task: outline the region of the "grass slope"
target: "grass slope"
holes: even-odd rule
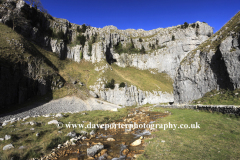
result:
[[[155,124],[168,124],[169,122],[172,124],[188,124],[188,125],[196,123],[200,124],[200,129],[165,129],[167,130],[160,129],[153,134],[154,138],[146,140],[145,142],[147,146],[144,153],[137,159],[143,160],[174,159],[229,159],[240,159],[240,127],[239,129],[240,122],[239,118],[229,116],[215,113],[214,114],[206,112],[199,112],[196,110],[178,109],[154,108],[154,111],[162,111],[160,112],[170,111],[173,115],[157,120]]]
[[[193,101],[192,104],[197,104],[214,105],[240,105],[240,89],[237,89],[233,91],[227,90],[222,90],[216,91],[218,90],[213,90],[209,92],[208,92],[201,98]]]
[[[84,127],[90,122],[93,124],[98,124],[110,123],[115,120],[121,119],[123,117],[127,116],[128,111],[131,107],[126,108],[118,109],[118,112],[106,111],[98,111],[100,110],[92,111],[86,111],[84,115],[80,113],[71,114],[67,114],[62,118],[54,118],[50,117],[46,118],[45,117],[29,118],[25,122],[21,121],[10,124],[0,129],[0,138],[2,138],[6,135],[10,135],[13,137],[9,140],[5,141],[0,141],[0,160],[7,160],[11,159],[11,157],[15,156],[22,160],[32,158],[36,158],[49,153],[53,148],[57,147],[58,144],[62,144],[71,138],[70,137],[66,137],[67,133],[68,133],[74,130],[76,133],[80,133],[80,131],[84,130],[89,132],[96,129],[68,128],[64,127],[60,129],[55,125],[48,125],[47,123],[52,120],[55,119],[66,124],[70,123],[73,124],[82,124],[85,120]],[[2,148],[9,143],[12,143],[15,148],[11,150],[3,151]],[[37,126],[26,125],[20,124],[31,121],[39,122]],[[27,148],[23,150],[17,149],[21,146],[26,146]],[[40,136],[36,137],[36,133],[40,133]],[[29,130],[34,127],[34,130]],[[62,133],[57,132],[61,131]]]

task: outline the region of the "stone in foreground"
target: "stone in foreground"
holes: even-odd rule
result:
[[[57,125],[59,122],[56,120],[51,120],[53,121],[49,121],[48,124],[53,124]]]
[[[14,148],[15,147],[11,144],[7,144],[9,145],[5,145],[3,148],[3,150],[9,150]]]
[[[100,150],[104,149],[104,144],[103,146],[100,142],[99,144],[97,144],[89,148],[87,148],[87,155],[91,157],[94,157],[95,153],[96,155]]]

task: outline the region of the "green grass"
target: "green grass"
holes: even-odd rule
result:
[[[109,80],[114,79],[116,84],[117,83],[120,84],[121,82],[125,82],[129,85],[133,85],[138,87],[139,88],[144,91],[154,91],[152,90],[159,91],[167,92],[169,93],[173,91],[172,85],[173,81],[172,80],[167,74],[163,73],[161,73],[151,74],[150,71],[146,70],[139,70],[133,67],[129,67],[123,68],[118,66],[114,64],[112,64],[111,66],[112,68],[112,72],[110,69],[102,75],[107,79]]]
[[[218,90],[213,90],[209,92],[208,92],[201,98],[193,101],[192,103],[195,104],[215,105],[240,105],[240,89],[237,89],[233,91],[227,90],[223,90],[224,89],[217,91]]]
[[[72,124],[83,124],[82,120],[85,121],[84,125],[86,126],[90,122],[93,124],[100,124],[109,123],[127,116],[128,111],[133,107],[129,107],[127,108],[123,108],[118,110],[118,112],[106,111],[86,111],[87,115],[83,115],[80,113],[71,114],[67,114],[62,118],[53,118],[49,117],[47,118],[43,117],[31,118],[28,119],[24,122],[22,121],[13,123],[14,127],[11,127],[12,124],[9,124],[1,129],[0,130],[0,138],[4,137],[7,134],[12,135],[12,139],[5,141],[0,141],[0,159],[5,160],[9,159],[13,155],[17,155],[21,157],[21,159],[26,159],[35,157],[36,158],[49,153],[53,147],[57,147],[58,143],[63,143],[70,138],[65,136],[68,132],[74,131],[79,134],[83,130],[90,132],[92,130],[97,130],[88,128],[87,129],[75,128],[68,128],[64,127],[60,129],[54,125],[50,125],[46,124],[53,119],[56,119],[61,122],[65,124],[71,123]],[[7,144],[11,143],[14,145],[15,149],[4,151],[1,149]],[[31,121],[39,122],[38,126],[25,125],[21,125],[21,123],[30,122]],[[18,150],[18,147],[22,146],[22,145],[28,148],[24,150]],[[36,133],[40,133],[40,137],[36,137]],[[35,130],[31,132],[30,128],[35,128]],[[58,131],[62,131],[62,133],[58,133]]]
[[[188,124],[188,125],[196,123],[200,124],[200,129],[175,129],[177,130],[169,129],[164,130],[160,129],[153,133],[153,139],[144,140],[147,145],[144,152],[138,159],[141,160],[145,160],[149,159],[153,160],[164,159],[202,159],[240,159],[240,127],[239,129],[240,122],[239,118],[229,116],[220,114],[214,113],[203,112],[195,110],[180,109],[158,108],[154,108],[154,111],[162,111],[160,112],[170,111],[173,115],[157,120],[155,124],[165,124],[170,122],[172,124]]]

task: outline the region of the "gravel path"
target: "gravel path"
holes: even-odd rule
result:
[[[84,101],[76,97],[66,97],[59,99],[50,101],[50,102],[43,104],[33,104],[29,106],[10,113],[0,115],[0,123],[1,123],[5,120],[9,120],[13,118],[23,118],[27,116],[44,115],[54,113],[78,112],[80,111],[99,110],[111,110],[117,108],[121,108],[121,106],[120,106],[103,101],[94,98],[90,98]]]

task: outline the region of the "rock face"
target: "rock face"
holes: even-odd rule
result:
[[[217,89],[228,89],[233,90],[239,88],[240,78],[240,72],[239,74],[240,64],[240,36],[239,31],[227,31],[228,27],[224,26],[219,32],[212,36],[212,38],[203,43],[204,49],[200,50],[201,48],[195,52],[191,52],[181,63],[180,67],[178,69],[174,83],[174,98],[175,102],[180,103],[187,103],[191,101],[202,97],[206,93],[212,90]],[[234,21],[240,21],[240,12],[226,25],[233,26],[232,29],[238,29],[235,26]],[[216,46],[213,50],[211,47],[215,45]]]
[[[90,87],[98,96],[107,101],[111,103],[119,105],[128,106],[137,105],[137,104],[141,105],[149,103],[149,104],[164,103],[172,102],[173,100],[173,94],[171,93],[164,93],[160,91],[154,91],[150,92],[146,91],[143,91],[139,89],[135,86],[131,85],[132,86],[127,86],[127,85],[123,88],[119,88],[119,86],[120,85],[116,84],[114,89],[105,89],[103,85],[101,85],[97,84],[99,85],[90,86]]]
[[[28,17],[25,21],[25,25],[17,25],[16,30],[29,39],[46,49],[56,53],[60,59],[71,59],[77,62],[84,60],[96,63],[105,60],[110,64],[115,63],[121,67],[131,66],[142,70],[155,69],[159,72],[167,73],[171,78],[175,78],[174,87],[174,97],[176,102],[184,103],[200,97],[205,93],[213,89],[224,88],[238,88],[238,60],[232,58],[238,58],[238,46],[239,41],[234,37],[226,39],[221,45],[218,50],[202,51],[199,50],[193,57],[189,57],[190,52],[195,49],[213,34],[213,29],[208,24],[200,22],[196,22],[187,26],[180,25],[166,28],[159,28],[147,31],[140,29],[136,30],[132,29],[123,30],[119,30],[114,26],[107,26],[102,28],[88,27],[83,31],[84,26],[71,23],[67,20],[53,17],[39,11],[33,7],[31,7],[21,0],[12,0],[11,3],[7,1],[3,3],[0,9],[0,22],[6,24],[11,23],[11,13],[18,13],[23,17]],[[25,102],[30,96],[28,95],[44,94],[48,91],[55,88],[60,80],[54,81],[54,76],[43,77],[39,76],[41,65],[37,63],[31,64],[30,62],[18,67],[20,69],[11,68],[13,74],[5,76],[10,69],[0,65],[0,80],[5,82],[0,84],[0,89],[5,91],[9,90],[10,94],[3,92],[0,93],[0,105],[8,105],[12,102],[17,103]],[[143,91],[133,86],[127,86],[124,88],[115,87],[115,90],[103,89],[96,84],[90,88],[96,93],[90,93],[95,97],[100,97],[112,103],[116,104],[129,106],[134,104],[161,103],[173,101],[173,95],[170,93],[163,93],[160,91],[153,92]],[[126,49],[120,53],[116,48],[120,46],[125,49],[131,46],[136,52],[130,52]],[[80,43],[81,36],[86,38],[86,44]],[[179,64],[187,56],[187,63]],[[235,50],[229,49],[230,42]],[[235,54],[229,54],[230,50]]]
[[[174,79],[176,69],[181,61],[187,54],[190,51],[196,48],[200,44],[211,36],[213,32],[212,27],[205,23],[198,22],[191,24],[187,28],[183,28],[179,25],[174,27],[165,28],[159,28],[147,31],[140,29],[136,30],[132,29],[123,30],[119,30],[114,26],[107,26],[103,28],[88,27],[84,33],[78,32],[78,28],[83,28],[83,26],[74,24],[64,19],[55,18],[36,11],[28,5],[21,1],[16,0],[17,6],[16,8],[7,2],[3,5],[11,5],[13,10],[21,11],[28,15],[34,14],[36,16],[31,19],[31,15],[29,21],[32,21],[36,19],[42,23],[37,24],[27,23],[24,28],[20,26],[21,28],[21,33],[41,45],[45,48],[59,55],[59,58],[63,59],[68,58],[78,62],[84,59],[93,63],[99,62],[106,59],[109,63],[116,62],[116,64],[122,67],[131,66],[141,69],[156,69],[160,72],[166,72]],[[123,47],[127,47],[131,42],[135,48],[139,50],[143,47],[149,53],[145,54],[130,54],[124,53],[120,55],[116,53],[114,46],[118,45],[120,42]],[[7,23],[10,18],[3,9],[0,12],[3,23]],[[79,35],[84,35],[87,40],[84,46],[82,45],[76,40]],[[54,36],[52,35],[57,35],[58,37]]]

